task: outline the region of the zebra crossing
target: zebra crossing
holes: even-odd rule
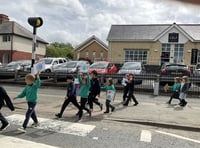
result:
[[[83,137],[88,135],[95,127],[95,125],[91,125],[79,123],[75,123],[64,121],[57,120],[45,118],[38,118],[39,122],[40,125],[37,127],[35,128],[46,130],[55,132],[65,134],[69,134],[79,136],[83,136]],[[10,123],[21,126],[24,120],[24,115],[16,114],[14,114],[6,117]],[[30,119],[30,123],[31,125],[31,121]]]
[[[67,134],[84,137],[88,135],[91,131],[95,129],[96,126],[95,125],[91,125],[79,123],[75,123],[46,118],[38,118],[40,125],[37,127],[34,128],[41,130],[40,129],[54,132],[58,133]],[[0,142],[1,148],[14,148],[19,147],[19,148],[23,147],[24,148],[36,147],[43,148],[59,148],[57,147],[41,143],[31,141],[14,137],[3,135],[0,134]],[[21,126],[23,123],[25,117],[23,116],[25,115],[16,114],[12,114],[14,115],[7,116],[6,118],[10,123],[14,125]],[[32,123],[32,121],[30,119],[29,125],[33,124]]]

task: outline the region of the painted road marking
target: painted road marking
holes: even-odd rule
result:
[[[56,147],[40,143],[21,139],[13,137],[6,136],[0,135],[0,140],[1,148],[28,148],[32,147],[37,148],[59,148],[57,147]]]
[[[75,123],[63,121],[56,120],[44,118],[38,118],[40,124],[41,125],[36,128],[41,129],[42,129],[51,131],[59,133],[68,134],[70,134],[78,136],[86,136],[97,126],[84,124],[79,123]],[[25,117],[24,115],[14,114],[12,115],[7,117],[7,118],[10,122],[10,123],[14,124],[19,125],[21,126],[23,122]],[[32,124],[32,120],[30,118],[30,124]]]
[[[147,142],[151,142],[151,138],[152,140],[151,136],[151,132],[147,130],[142,130],[140,138],[140,141]]]
[[[157,133],[159,133],[170,136],[174,137],[185,140],[197,143],[200,143],[200,141],[198,140],[193,139],[185,137],[178,135],[174,134],[161,131],[156,130]]]

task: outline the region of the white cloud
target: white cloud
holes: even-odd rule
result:
[[[33,30],[27,22],[28,17],[33,16],[39,16],[43,18],[44,24],[38,30],[38,35],[45,39],[46,41],[51,42],[69,42],[75,45],[79,44],[84,41],[91,36],[95,35],[107,44],[106,39],[110,28],[112,24],[137,24],[174,23],[172,22],[181,23],[200,23],[200,5],[199,7],[182,3],[174,2],[171,0],[103,0],[96,0],[98,1],[90,0],[30,0],[10,0],[8,1],[2,1],[1,3],[0,12],[9,16],[10,20],[14,20],[29,30]]]

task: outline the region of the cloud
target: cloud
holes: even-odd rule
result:
[[[49,42],[68,42],[74,45],[80,44],[82,42],[93,35],[97,36],[99,38],[106,43],[107,43],[106,39],[110,29],[111,25],[116,24],[157,24],[168,23],[172,24],[173,22],[180,23],[200,23],[200,7],[195,6],[169,0],[100,0],[95,1],[91,0],[33,0],[11,0],[7,1],[2,1],[1,3],[0,12],[9,16],[10,20],[14,20],[32,32],[31,26],[27,22],[28,17],[33,16],[38,16],[42,17],[44,22],[42,26],[38,30],[38,35],[44,39]]]

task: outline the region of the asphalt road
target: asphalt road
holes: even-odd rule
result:
[[[200,142],[200,133],[198,132],[170,129],[149,126],[145,126],[136,124],[118,122],[106,120],[106,115],[103,114],[103,112],[99,111],[98,107],[95,108],[95,114],[94,118],[90,119],[87,114],[83,114],[85,119],[82,123],[76,123],[75,121],[77,117],[74,115],[76,109],[71,105],[64,114],[64,118],[62,120],[58,120],[54,118],[54,114],[59,110],[66,92],[64,88],[44,88],[44,87],[39,90],[39,96],[40,100],[38,104],[37,111],[41,124],[39,128],[28,128],[25,134],[20,133],[17,129],[23,121],[23,117],[25,113],[26,109],[26,104],[24,100],[18,100],[14,103],[18,107],[15,112],[10,112],[7,108],[3,108],[2,112],[6,115],[12,125],[7,130],[0,133],[0,138],[1,148],[7,148],[9,143],[10,148],[18,146],[23,143],[23,148],[27,146],[28,148],[37,147],[44,147],[53,148],[57,147],[66,148],[100,148],[104,147],[113,148],[134,148],[180,148],[178,147],[187,148],[199,148]],[[5,87],[11,97],[13,97],[23,90],[24,86],[16,86],[6,85]],[[150,102],[153,100],[144,100]]]

